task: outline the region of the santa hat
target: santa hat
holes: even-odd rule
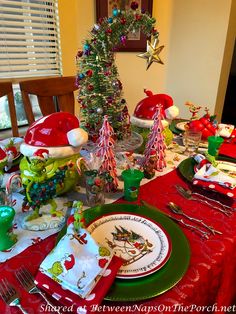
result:
[[[3,162],[7,160],[7,155],[5,151],[1,148],[0,149],[0,162]]]
[[[24,141],[20,148],[21,153],[25,156],[32,157],[36,151],[43,148],[48,150],[49,156],[53,158],[61,158],[65,157],[70,156],[79,152],[83,144],[87,142],[88,138],[88,133],[79,127],[79,121],[75,115],[65,112],[57,112],[41,118],[32,124],[27,131],[25,136]]]
[[[136,107],[133,115],[131,118],[131,123],[137,126],[145,128],[150,128],[153,124],[153,117],[156,111],[158,106],[160,105],[162,106],[163,114],[164,119],[162,121],[163,127],[165,127],[169,125],[168,120],[171,120],[177,117],[179,113],[179,109],[173,104],[173,100],[169,95],[163,94],[157,94],[153,95],[153,93],[149,90],[144,89],[145,94],[146,93],[147,97],[139,102]]]
[[[49,153],[48,149],[39,149],[34,152],[32,157],[30,158],[38,159],[43,159],[41,160],[46,159],[49,157]]]
[[[75,264],[75,258],[73,254],[71,254],[67,256],[64,263],[64,266],[67,271],[71,269],[72,269]]]

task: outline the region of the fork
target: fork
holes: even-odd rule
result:
[[[4,302],[10,306],[14,306],[18,307],[21,311],[22,313],[27,314],[28,314],[28,312],[24,310],[24,309],[20,303],[19,295],[18,293],[13,286],[9,283],[7,279],[2,279],[0,285],[0,295]]]
[[[59,309],[57,309],[55,305],[52,304],[41,290],[35,285],[33,276],[32,275],[25,267],[21,267],[20,269],[16,270],[15,275],[18,280],[27,292],[31,294],[35,294],[37,293],[41,295],[41,296],[46,302],[49,306],[57,312],[60,313]]]

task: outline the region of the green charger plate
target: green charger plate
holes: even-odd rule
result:
[[[178,169],[182,176],[187,180],[191,182],[195,173],[194,170],[194,166],[198,163],[191,157],[186,159],[185,159],[179,164]]]
[[[183,133],[183,131],[177,128],[176,127],[177,124],[181,122],[188,121],[190,120],[182,119],[174,119],[169,126],[169,128],[173,133],[178,135]]]
[[[187,239],[182,231],[177,224],[176,224],[170,219],[155,208],[130,204],[109,204],[95,207],[85,210],[84,215],[86,225],[90,223],[97,218],[107,214],[116,212],[133,213],[145,216],[161,224],[170,236],[172,244],[172,253],[167,263],[158,271],[148,276],[134,279],[116,279],[105,298],[105,300],[114,301],[134,301],[143,300],[154,297],[163,293],[170,289],[174,286],[181,280],[188,268],[190,259],[190,247]]]

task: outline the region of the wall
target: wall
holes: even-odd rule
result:
[[[215,109],[218,88],[220,77],[225,45],[231,5],[231,0],[173,0],[171,34],[168,60],[167,69],[167,83],[166,87],[167,91],[175,100],[176,104],[180,106],[182,117],[189,117],[188,110],[183,104],[188,100],[204,106],[206,105],[210,108],[210,112],[213,113]]]
[[[153,0],[153,15],[157,20],[157,28],[160,33],[160,44],[164,44],[166,48],[159,54],[165,65],[154,63],[147,72],[145,60],[137,57],[136,53],[122,52],[116,54],[116,60],[124,90],[124,95],[129,106],[130,114],[136,105],[144,96],[143,89],[147,88],[156,93],[168,93],[173,97],[175,104],[179,105],[182,118],[190,116],[184,104],[187,100],[200,104],[209,106],[214,113],[220,77],[230,11],[231,0]],[[75,56],[78,49],[82,47],[82,41],[89,36],[88,32],[92,27],[95,21],[95,0],[70,0],[70,7],[67,0],[59,0],[59,13],[61,25],[61,33],[63,68],[64,75],[72,75],[76,72],[75,67]],[[225,90],[221,92],[224,96]]]

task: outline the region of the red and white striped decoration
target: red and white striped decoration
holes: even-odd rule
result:
[[[161,105],[159,105],[153,117],[154,122],[149,134],[148,139],[144,153],[144,157],[142,163],[142,167],[146,167],[145,166],[149,161],[150,157],[156,156],[157,161],[156,162],[155,169],[159,171],[163,171],[164,167],[166,167],[165,154],[166,145],[164,140],[163,129],[164,129],[161,121],[163,118],[162,114]]]
[[[99,172],[108,172],[113,179],[113,181],[106,184],[105,188],[107,192],[116,191],[118,186],[116,163],[114,151],[114,140],[112,137],[114,133],[113,129],[109,123],[108,120],[108,116],[106,115],[105,114],[103,124],[99,132],[99,138],[97,142],[96,156],[100,157],[102,159],[102,163],[100,167]]]

